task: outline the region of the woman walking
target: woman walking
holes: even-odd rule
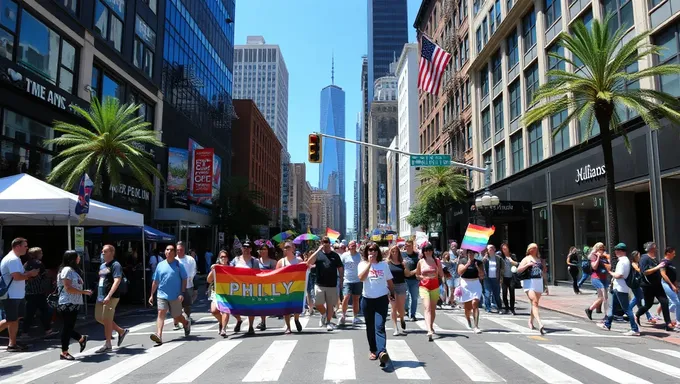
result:
[[[642,280],[642,276],[639,265],[640,257],[640,253],[637,251],[632,251],[630,259],[631,259],[631,264],[632,270],[630,272],[634,274],[632,279],[630,288],[634,296],[631,300],[629,305],[629,309],[632,310],[637,304],[638,309],[643,307],[642,299],[644,298],[642,289],[640,284]],[[655,318],[647,311],[645,313],[648,323],[653,325],[657,322]]]
[[[258,262],[258,266],[260,270],[272,270],[276,269],[277,262],[270,257],[270,250],[267,244],[263,242],[260,246],[258,250],[258,255],[259,257]],[[257,329],[262,331],[266,330],[266,316],[261,316],[261,322],[257,325]]]
[[[374,360],[379,359],[382,368],[390,361],[386,348],[386,339],[385,324],[389,302],[395,303],[395,294],[390,267],[384,262],[378,244],[370,243],[365,249],[362,255],[362,261],[358,267],[359,279],[363,282],[361,306],[365,318],[367,338],[370,352],[369,359]]]
[[[291,241],[286,241],[283,246],[284,250],[284,254],[282,258],[276,263],[276,269],[280,269],[292,265],[294,265],[305,262],[300,257],[296,256],[294,243]],[[284,320],[286,325],[286,329],[283,334],[291,334],[291,330],[290,321],[291,314],[284,314]],[[302,331],[302,325],[299,320],[299,313],[294,313],[293,315],[296,328],[298,333]]]
[[[566,260],[568,267],[569,274],[571,275],[573,282],[573,290],[575,294],[580,294],[580,290],[578,285],[578,281],[580,261],[580,253],[576,247],[572,246],[569,250]]]
[[[211,303],[210,309],[211,313],[218,321],[219,326],[218,330],[218,334],[223,337],[227,337],[226,329],[228,329],[229,313],[223,313],[218,310],[215,294],[215,276],[214,265],[209,267],[210,271],[207,277],[207,281],[209,284],[209,299]],[[221,250],[218,255],[217,261],[216,265],[220,265],[224,266],[228,265],[229,259],[229,253],[225,250]]]
[[[543,292],[543,276],[546,268],[538,253],[538,245],[532,242],[527,248],[525,257],[520,263],[517,269],[517,273],[521,276],[523,289],[531,303],[531,308],[529,321],[528,325],[531,330],[535,329],[533,322],[535,318],[539,326],[539,330],[541,334],[545,334],[545,330],[539,314],[539,304],[541,296]]]
[[[476,334],[482,333],[478,326],[479,322],[479,309],[480,301],[483,296],[482,286],[481,281],[484,276],[484,272],[483,263],[479,260],[475,259],[475,253],[468,249],[466,257],[460,258],[457,269],[460,276],[461,302],[463,302],[465,315],[469,328],[474,330]],[[472,314],[474,321],[474,329],[470,318]]]
[[[445,295],[443,299],[443,304],[447,304],[453,307],[455,306],[454,291],[457,284],[457,270],[456,272],[457,257],[454,252],[446,252],[443,257],[442,266],[444,274],[445,279],[444,290]],[[454,258],[452,260],[452,253]]]
[[[433,326],[434,324],[436,305],[439,299],[439,279],[443,278],[443,272],[439,260],[434,257],[434,249],[432,245],[428,243],[423,249],[423,257],[418,261],[415,273],[416,277],[419,281],[419,295],[423,301],[425,322],[428,329],[428,340],[432,341],[434,333]]]
[[[397,246],[392,246],[389,250],[388,265],[393,278],[392,280],[395,294],[395,300],[391,306],[391,317],[394,324],[394,336],[405,335],[406,322],[405,321],[405,304],[407,287],[406,285],[405,278],[414,274],[409,269],[402,257],[400,252]]]
[[[596,243],[593,247],[589,258],[592,271],[591,278],[591,284],[597,291],[597,299],[592,303],[590,307],[585,309],[586,316],[591,320],[593,311],[599,308],[603,308],[605,318],[607,317],[608,303],[608,293],[610,281],[609,276],[609,272],[611,268],[608,255],[605,253],[604,244],[602,243]]]
[[[57,287],[59,294],[57,310],[62,318],[61,341],[61,349],[60,360],[72,360],[76,359],[69,353],[69,346],[71,337],[79,342],[81,354],[85,349],[89,338],[88,335],[82,335],[75,330],[75,326],[80,308],[84,303],[82,295],[91,296],[92,290],[83,290],[83,284],[82,273],[79,268],[80,262],[80,257],[76,251],[70,250],[64,253],[62,264],[60,266],[57,278]]]
[[[243,254],[239,257],[234,258],[229,265],[237,268],[241,268],[258,269],[259,264],[256,259],[252,257],[251,252],[251,242],[247,240],[243,243],[242,248]],[[248,316],[248,324],[249,328],[246,335],[255,335],[253,324],[254,320],[254,316]],[[234,314],[237,321],[233,331],[236,333],[240,332],[241,326],[243,321],[239,314]]]
[[[501,246],[502,259],[504,263],[502,285],[502,298],[504,305],[506,314],[511,313],[515,316],[515,274],[512,267],[516,268],[519,264],[515,254],[510,252],[508,243],[502,243]],[[508,301],[508,294],[510,300]]]

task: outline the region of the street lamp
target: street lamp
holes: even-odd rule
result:
[[[483,195],[476,198],[475,203],[478,209],[487,209],[498,206],[501,202],[497,196],[493,195],[487,190]]]

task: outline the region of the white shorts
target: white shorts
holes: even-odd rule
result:
[[[477,279],[470,279],[460,278],[460,286],[462,291],[461,302],[465,303],[474,300],[481,300],[483,294],[481,282]]]
[[[532,291],[539,293],[543,293],[543,279],[541,278],[534,278],[530,279],[522,280],[521,282],[523,289],[525,292]]]

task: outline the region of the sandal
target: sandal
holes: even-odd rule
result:
[[[292,333],[290,329],[286,329],[284,332],[285,335],[290,335]]]
[[[377,356],[375,353],[371,352],[369,355],[369,360],[377,360],[378,357]]]
[[[75,358],[67,352],[64,354],[65,353],[60,354],[60,360],[67,360],[71,361],[76,359]]]
[[[87,343],[89,339],[89,336],[87,335],[83,335],[82,338],[82,342],[79,340],[78,342],[80,346],[80,353],[82,353],[86,348]]]

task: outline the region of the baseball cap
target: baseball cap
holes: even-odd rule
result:
[[[621,242],[622,243],[618,243],[614,248],[614,250],[626,251],[627,249],[627,248],[626,244]]]
[[[243,242],[242,247],[247,248],[245,247],[250,248],[252,247],[252,246],[250,241],[248,240],[247,240]]]

